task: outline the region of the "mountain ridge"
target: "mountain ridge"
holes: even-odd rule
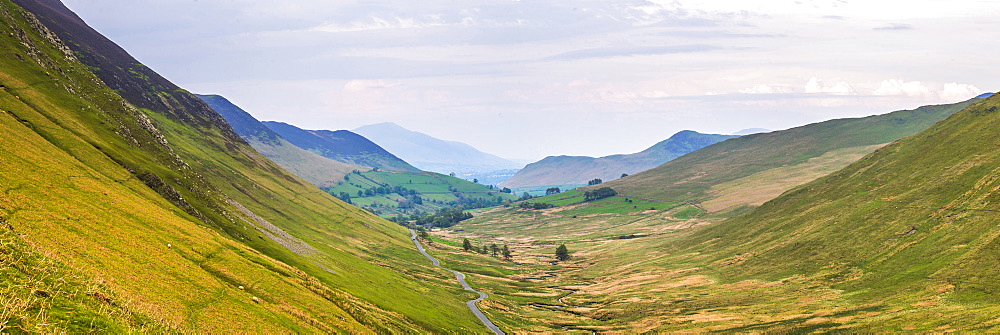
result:
[[[923,106],[912,110],[902,110],[874,116],[830,120],[779,131],[747,135],[709,146],[649,170],[603,184],[627,195],[667,201],[681,201],[706,205],[712,212],[733,211],[739,212],[758,205],[795,186],[839,170],[881,146],[924,129],[982,99],[976,98],[962,102],[940,105]]]
[[[267,127],[251,115],[222,96],[216,95],[199,95],[195,94],[217,112],[233,127],[234,131],[255,149],[269,159],[296,175],[321,188],[332,186],[342,181],[343,177],[355,170],[366,170],[371,168],[346,163],[323,157],[295,146]]]
[[[611,155],[597,158],[586,156],[550,156],[530,164],[499,186],[504,187],[515,188],[528,187],[585,184],[594,179],[608,181],[620,178],[624,174],[632,174],[653,168],[683,155],[714,143],[739,136],[731,135],[703,134],[695,131],[684,130],[637,153]]]
[[[350,164],[402,171],[419,171],[419,169],[399,158],[372,141],[363,136],[347,130],[307,130],[287,123],[276,121],[262,121],[265,126],[293,144],[303,149],[327,158]]]
[[[21,298],[40,303],[5,326],[54,332],[161,329],[174,332],[240,330],[259,332],[397,332],[451,329],[456,332],[478,330],[482,327],[465,307],[462,293],[447,273],[425,265],[401,227],[339,201],[256,153],[210,106],[148,69],[84,23],[57,0],[0,0],[0,40],[10,53],[0,56],[0,120],[6,129],[0,161],[0,225],[4,238],[15,238],[49,262],[65,265],[72,280],[84,286],[73,298],[81,309],[70,312],[64,309],[66,296],[30,290],[31,278],[22,277],[16,267],[4,269],[3,281],[14,280],[15,286],[29,288]],[[92,285],[101,295],[85,294]]]

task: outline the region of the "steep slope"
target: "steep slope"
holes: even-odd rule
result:
[[[607,181],[620,178],[622,174],[632,174],[653,168],[688,153],[718,142],[738,136],[730,135],[704,134],[692,131],[687,130],[676,133],[666,140],[660,142],[645,150],[638,153],[607,156],[598,158],[582,156],[549,156],[540,161],[530,164],[506,181],[501,183],[502,187],[514,188],[557,185],[586,184],[591,180],[598,178]]]
[[[618,180],[603,184],[627,195],[667,201],[680,201],[698,203],[712,212],[740,210],[759,205],[793,187],[838,170],[891,141],[916,133],[981,99],[976,99],[954,104],[928,106],[861,118],[831,120],[781,131],[748,135],[709,146],[649,170]]]
[[[1000,270],[996,265],[1000,258],[1000,231],[996,224],[1000,219],[1000,127],[1000,97],[995,96],[970,107],[918,134],[898,141],[835,173],[798,187],[766,203],[748,214],[707,228],[673,245],[684,253],[701,251],[709,254],[705,262],[714,262],[713,271],[729,280],[745,278],[773,279],[820,274],[855,303],[909,311],[872,321],[881,324],[910,324],[923,329],[945,325],[951,328],[982,331],[996,326]]]
[[[260,153],[283,168],[321,188],[332,186],[343,180],[344,176],[355,170],[367,170],[371,168],[344,163],[317,155],[293,145],[265,126],[251,115],[221,96],[215,95],[196,95],[222,116],[232,127],[236,133]]]
[[[286,123],[270,121],[263,121],[265,126],[293,144],[301,148],[327,158],[350,164],[375,167],[389,170],[406,171],[419,171],[418,169],[387,151],[375,143],[360,135],[344,130],[331,131],[327,130],[306,130]]]
[[[28,255],[86,289],[64,296],[40,286],[28,295],[18,293],[10,306],[23,306],[18,329],[34,331],[138,330],[283,332],[466,331],[483,329],[462,303],[467,295],[452,283],[448,274],[424,264],[402,228],[338,201],[254,152],[209,106],[147,69],[89,27],[57,1],[18,0],[41,19],[5,0],[0,1],[0,42],[8,52],[0,57],[0,117],[4,130],[0,159],[0,220],[4,238],[14,238],[14,254]],[[33,270],[17,259],[4,259],[13,262],[15,288],[31,289],[50,280],[45,275],[32,279]]]
[[[390,122],[364,126],[352,130],[366,137],[422,170],[448,174],[452,173],[463,174],[478,173],[520,168],[522,165],[497,156],[480,151],[465,143],[441,140],[425,134],[409,130]]]

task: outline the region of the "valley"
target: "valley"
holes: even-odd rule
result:
[[[755,63],[755,48],[770,49],[768,63],[794,48],[773,46],[787,34],[742,34],[740,29],[763,29],[744,20],[774,19],[757,13],[700,17],[704,12],[629,3],[605,7],[554,2],[553,7],[471,7],[448,13],[446,4],[367,3],[360,5],[270,2],[217,19],[233,27],[227,36],[174,48],[139,49],[147,57],[199,55],[207,62],[189,61],[177,75],[200,89],[224,87],[224,94],[193,94],[136,59],[59,0],[0,0],[0,263],[0,333],[377,333],[381,334],[670,333],[991,333],[1000,330],[1000,109],[1000,97],[957,82],[820,80],[799,66],[776,65],[747,72],[717,72],[717,49],[739,50],[741,61]],[[674,49],[631,47],[662,35],[712,41],[753,37],[754,48],[697,46]],[[929,25],[850,23],[868,29],[838,34],[892,36],[892,49],[912,42],[896,36],[935,28]],[[545,158],[526,166],[460,142],[443,140],[380,118],[479,142],[501,152]],[[595,22],[617,29],[573,40],[571,50],[558,51],[561,35]],[[647,142],[657,144],[632,154],[577,156],[551,154],[572,146],[587,155]],[[215,33],[188,27],[125,39],[173,44],[188,30]],[[535,17],[578,20],[549,35],[526,32],[548,23]],[[235,2],[186,4],[184,21]],[[697,73],[661,76],[657,65],[701,68]],[[214,67],[252,73],[252,79],[212,77]],[[527,74],[540,68],[563,76],[543,85]],[[137,16],[122,24],[173,27],[175,17],[148,24]],[[745,129],[730,135],[695,132],[689,123],[712,129]],[[616,65],[598,72],[574,67],[595,60]],[[344,44],[345,50],[308,53],[313,44]],[[247,33],[234,27],[266,21],[267,32]],[[395,17],[357,21],[375,7]],[[603,40],[621,41],[620,49],[588,49]],[[294,82],[294,69],[306,63],[309,80]],[[823,13],[826,24],[858,19]],[[697,53],[698,62],[658,62]],[[806,85],[777,83],[807,73]],[[301,101],[317,91],[323,103],[309,106]],[[289,120],[261,121],[253,115],[288,116]],[[433,35],[434,47],[417,44],[423,34]],[[868,108],[830,118],[845,106]],[[460,64],[457,76],[434,72]],[[653,72],[657,80],[623,81]],[[462,28],[458,38],[445,35],[453,25]],[[518,50],[525,43],[554,49]],[[240,57],[220,57],[229,49],[241,50]],[[480,79],[511,85],[497,90]],[[426,7],[443,11],[410,17]],[[941,73],[961,69],[943,61]],[[144,4],[165,9],[175,2]],[[650,19],[668,14],[671,24]],[[129,2],[101,8],[110,13]],[[92,2],[66,2],[84,9]]]

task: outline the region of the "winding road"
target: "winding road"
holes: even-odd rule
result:
[[[455,274],[456,278],[461,285],[466,290],[478,293],[479,297],[475,299],[466,302],[467,305],[477,318],[489,329],[498,335],[504,335],[506,334],[502,331],[487,318],[481,311],[476,304],[478,302],[488,297],[488,295],[482,292],[476,291],[466,282],[464,274],[441,266],[439,261],[428,254],[417,238],[416,232],[412,229],[408,229],[411,233],[411,239],[417,247],[418,251],[431,260],[432,264]]]

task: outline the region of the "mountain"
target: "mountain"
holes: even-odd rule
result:
[[[345,130],[332,131],[328,130],[306,130],[286,123],[270,121],[263,121],[264,125],[294,145],[327,158],[350,164],[375,167],[389,170],[406,171],[420,171],[416,168],[361,135]]]
[[[429,264],[415,249],[405,229],[335,199],[260,155],[204,102],[150,70],[87,25],[57,0],[4,0],[0,2],[0,43],[5,51],[0,57],[0,182],[0,250],[4,265],[0,270],[0,282],[4,290],[3,332],[320,332],[481,332],[485,330],[465,305],[466,296],[451,274]]]
[[[216,95],[196,95],[224,118],[238,135],[246,141],[257,151],[290,172],[321,188],[332,186],[342,181],[343,177],[355,170],[367,170],[371,168],[344,163],[308,152],[290,143],[249,114],[223,97]]]
[[[452,173],[461,174],[475,173],[522,168],[521,164],[480,151],[469,145],[459,142],[441,140],[422,133],[409,130],[390,122],[364,126],[353,130],[377,143],[422,170],[448,174]]]
[[[833,299],[842,299],[854,306],[867,306],[867,311],[880,311],[877,317],[847,321],[824,322],[827,330],[848,325],[870,323],[869,329],[910,329],[917,332],[948,328],[961,331],[996,332],[997,305],[999,294],[1000,229],[996,223],[1000,221],[1000,150],[1000,97],[994,96],[978,102],[923,131],[895,142],[834,173],[797,187],[746,214],[706,228],[676,242],[677,254],[691,255],[706,252],[704,264],[714,264],[711,271],[730,283],[752,277],[762,283],[779,278],[816,278],[819,290],[828,289]]]
[[[704,134],[685,129],[639,153],[608,156],[597,158],[583,156],[549,156],[537,162],[530,164],[506,181],[501,183],[501,187],[518,188],[540,186],[548,186],[582,184],[588,184],[588,181],[598,178],[607,181],[620,178],[624,174],[632,174],[656,167],[664,163],[688,153],[718,142],[738,136],[730,135]]]
[[[832,120],[774,132],[748,135],[709,146],[649,170],[601,185],[612,188],[623,194],[665,201],[680,201],[700,204],[710,212],[741,211],[761,204],[796,186],[841,169],[890,142],[920,131],[981,99],[976,98],[960,103],[920,107],[914,110],[905,110],[867,117]]]

